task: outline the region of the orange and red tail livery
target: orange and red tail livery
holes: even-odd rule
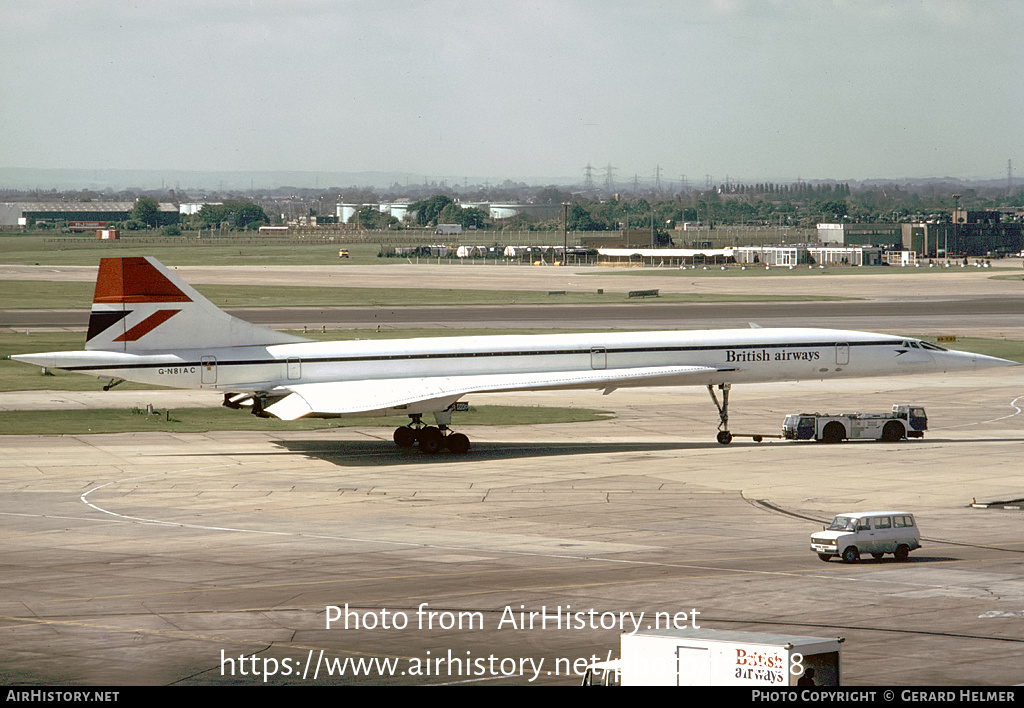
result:
[[[186,294],[144,257],[132,257],[130,258],[102,258],[100,265],[93,303],[191,302]]]
[[[156,260],[148,257],[101,258],[87,336],[86,350],[121,351],[150,351],[160,349],[177,349],[264,345],[296,342],[305,340],[244,322],[225,313]]]

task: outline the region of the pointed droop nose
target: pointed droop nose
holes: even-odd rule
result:
[[[981,369],[1008,366],[1022,366],[1019,362],[1004,359],[975,353],[951,350],[944,353],[941,361],[945,364],[944,371],[968,369]]]
[[[976,368],[986,368],[998,366],[1021,366],[1021,363],[996,357],[976,354],[973,355]]]

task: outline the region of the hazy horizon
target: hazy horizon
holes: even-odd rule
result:
[[[461,182],[425,181],[426,176],[376,171],[349,173],[321,171],[240,171],[236,172],[153,170],[84,170],[0,168],[0,190],[23,191],[95,191],[139,191],[154,192],[162,190],[220,192],[274,191],[278,189],[328,190],[337,188],[341,193],[355,188],[394,192],[396,187],[407,187],[410,193],[431,189],[458,192],[467,187]],[[847,180],[829,177],[802,181],[810,183],[850,184],[855,189],[870,185],[898,185],[912,188],[933,184],[953,184],[969,188],[993,188],[1002,191],[1006,189],[1006,175],[989,179],[969,180],[945,176],[888,178],[883,177],[863,180]],[[468,179],[468,190],[511,187],[575,189],[582,187],[582,179],[553,180],[507,179],[499,178],[489,181]],[[680,182],[676,180],[664,184],[661,191],[667,194],[680,191]],[[612,191],[630,193],[634,184],[618,182]],[[786,185],[796,183],[795,179],[768,179],[760,182]],[[640,192],[646,193],[655,189],[650,179],[639,183]],[[606,192],[602,180],[596,180],[595,192]],[[698,191],[706,185],[690,183],[688,189]],[[1014,190],[1018,190],[1023,182],[1015,177],[1013,181]],[[732,184],[744,183],[730,178]],[[725,183],[716,181],[712,188]]]
[[[1024,19],[1024,4],[1007,0],[833,0],[652,0],[621,4],[597,0],[474,2],[463,0],[365,2],[361,0],[171,0],[161,3],[39,0],[28,4],[0,3],[0,88],[6,98],[0,109],[0,168],[185,172],[398,173],[422,181],[581,184],[588,164],[597,185],[604,185],[609,164],[615,184],[652,183],[658,168],[661,184],[777,181],[951,178],[963,180],[1006,179],[1007,160],[1018,161],[1024,130],[1024,100],[1017,77],[1024,51],[1016,34]]]

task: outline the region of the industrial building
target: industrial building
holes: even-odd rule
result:
[[[825,244],[821,246],[803,244],[784,246],[757,246],[735,247],[730,249],[737,264],[759,264],[769,266],[819,265],[826,266],[870,266],[882,263],[884,249],[879,246],[840,246]]]
[[[401,201],[369,204],[363,203],[337,203],[335,215],[338,223],[350,223],[350,221],[359,211],[365,207],[370,207],[382,213],[387,214],[395,218],[400,222],[406,221],[408,217],[408,209],[411,202],[407,200],[399,200]]]
[[[975,211],[955,209],[950,222],[916,222],[901,224],[903,249],[915,252],[919,257],[930,258],[953,257],[981,257],[1017,253],[1024,249],[1024,224],[1018,221],[1004,221],[1002,212],[995,211]]]
[[[808,266],[864,266],[881,264],[883,257],[883,248],[870,246],[833,247],[805,245],[757,246],[691,249],[613,248],[596,248],[602,259],[618,262],[638,261],[645,263],[668,265],[697,264],[735,264],[749,266],[785,267]]]
[[[890,248],[897,247],[902,243],[901,225],[897,223],[817,223],[818,239],[825,246],[878,246]]]
[[[0,227],[32,226],[38,222],[58,223],[87,222],[91,224],[124,221],[131,219],[131,213],[135,206],[135,202],[74,202],[59,201],[55,202],[0,202]],[[161,223],[174,223],[178,216],[178,207],[170,203],[159,203]]]
[[[894,251],[912,251],[920,258],[967,257],[981,257],[1020,252],[1024,247],[1024,224],[1018,221],[1007,221],[1000,211],[977,211],[955,209],[950,220],[939,219],[901,223],[823,223],[817,225],[818,236],[823,246],[881,246]]]
[[[511,218],[519,215],[523,215],[539,220],[561,218],[564,208],[559,204],[504,203],[486,202],[462,202],[461,206],[465,208],[476,208],[488,214],[489,219],[499,220]]]
[[[203,207],[208,205],[213,206],[222,206],[224,202],[191,202],[189,203],[182,203],[178,205],[179,213],[183,216],[188,216],[197,214],[201,211]]]

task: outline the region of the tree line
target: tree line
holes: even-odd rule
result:
[[[227,200],[221,203],[207,203],[195,214],[187,217],[188,225],[194,228],[227,227],[231,228],[257,230],[260,226],[268,224],[270,220],[261,206],[250,201],[240,200]],[[155,198],[144,196],[137,199],[125,228],[132,230],[140,228],[155,228],[179,225],[181,221],[181,214],[170,212],[160,212],[159,203]]]

